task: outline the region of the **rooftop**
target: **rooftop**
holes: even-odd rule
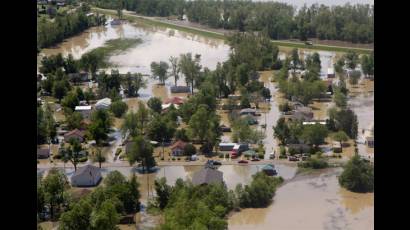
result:
[[[198,185],[216,183],[222,183],[223,181],[223,174],[222,172],[215,169],[208,168],[204,168],[199,171],[195,172],[193,176],[192,177],[192,182],[194,185]]]
[[[91,110],[91,106],[76,106],[75,109],[75,111],[87,110]]]

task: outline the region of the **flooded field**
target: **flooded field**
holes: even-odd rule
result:
[[[363,229],[373,229],[374,215],[374,193],[361,194],[353,193],[347,191],[339,186],[337,180],[337,175],[341,174],[341,169],[329,169],[327,170],[315,173],[317,175],[298,176],[286,183],[278,189],[274,198],[273,204],[267,208],[253,209],[245,209],[229,217],[229,229],[241,230],[250,229],[260,230],[283,229],[299,230],[342,229],[362,230]]]

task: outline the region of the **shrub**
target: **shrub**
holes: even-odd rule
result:
[[[180,159],[178,156],[177,160],[179,161]]]
[[[175,158],[173,156],[172,161],[175,161]]]
[[[348,163],[344,167],[344,172],[340,175],[339,180],[339,184],[343,187],[351,191],[356,192],[372,192],[374,189],[374,169],[372,165],[368,162],[362,159],[356,154],[354,157],[350,159]]]
[[[187,144],[184,148],[184,153],[189,156],[191,156],[195,154],[196,154],[197,151],[194,145],[190,144]]]
[[[287,112],[291,110],[290,106],[288,102],[286,102],[284,103],[279,105],[279,111],[283,112]]]
[[[280,154],[279,158],[286,158],[286,148],[284,146],[280,146]]]
[[[298,163],[298,167],[305,168],[321,169],[329,167],[328,166],[328,162],[323,159],[321,159],[313,157],[307,160],[308,161],[300,162]]]
[[[289,154],[293,156],[293,155],[298,154],[298,150],[294,148],[289,148],[288,150]]]
[[[125,102],[118,100],[120,101],[116,101],[111,104],[110,108],[115,117],[119,118],[125,113],[128,108],[127,104]]]
[[[264,153],[259,153],[258,156],[261,160],[262,159],[264,158]]]
[[[226,153],[225,156],[225,158],[229,158],[229,153]]]

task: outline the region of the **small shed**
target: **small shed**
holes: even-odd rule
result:
[[[262,170],[266,175],[271,176],[277,175],[277,172],[274,165],[272,164],[269,164],[265,165],[262,169]]]
[[[77,139],[80,143],[84,141],[85,133],[84,131],[77,129],[75,129],[71,131],[66,133],[65,135],[64,133],[64,140],[65,142],[69,142],[69,140],[73,138]]]
[[[71,182],[72,186],[77,187],[89,187],[98,185],[102,178],[100,170],[98,167],[91,165],[87,165],[85,166],[80,168],[75,172],[71,178]]]
[[[199,185],[209,184],[214,183],[223,183],[223,173],[220,171],[216,169],[208,168],[209,167],[205,168],[204,168],[199,171],[195,172],[192,177],[192,184],[196,186]]]
[[[180,140],[179,140],[173,144],[170,148],[172,152],[172,155],[175,156],[180,156],[184,154],[184,149],[187,144],[187,143]]]

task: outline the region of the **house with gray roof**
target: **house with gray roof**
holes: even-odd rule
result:
[[[100,170],[98,167],[91,165],[87,165],[85,166],[80,168],[75,172],[71,178],[71,182],[72,186],[77,187],[89,187],[98,185],[102,178]]]
[[[198,186],[196,185],[201,185],[215,183],[223,183],[223,174],[221,171],[214,169],[208,168],[204,168],[199,171],[195,172],[192,177],[192,184]]]

